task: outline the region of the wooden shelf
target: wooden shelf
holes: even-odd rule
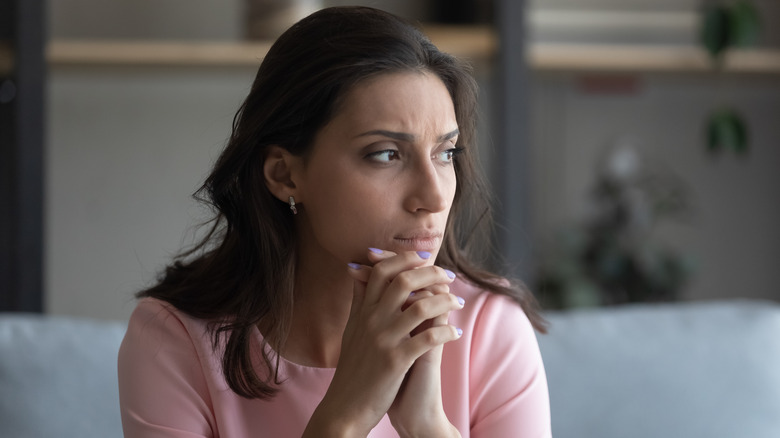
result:
[[[228,67],[233,66],[256,67],[270,47],[271,42],[195,42],[149,41],[71,40],[55,40],[49,43],[47,56],[51,66],[199,66]],[[614,73],[704,73],[714,71],[708,56],[701,48],[689,46],[614,45],[602,44],[557,44],[535,43],[526,48],[530,69],[542,72],[558,72],[581,73],[595,72]],[[490,27],[427,26],[426,31],[441,50],[474,61],[490,60],[497,53],[498,39]],[[754,50],[731,51],[724,56],[723,71],[728,73],[780,75],[780,50]],[[0,72],[3,66],[3,46],[0,44]]]
[[[701,73],[714,71],[710,58],[703,49],[693,46],[605,45],[593,45],[534,44],[529,47],[528,60],[533,69],[541,71],[584,72],[674,73]],[[780,74],[780,50],[733,50],[725,54],[722,68],[724,72],[733,73]]]
[[[95,40],[54,40],[49,43],[47,56],[50,64],[56,66],[95,66],[99,65],[130,66],[238,66],[256,67],[272,45],[270,41],[206,42]],[[495,53],[497,39],[491,29],[486,26],[461,27],[453,26],[430,26],[425,29],[427,34],[441,50],[464,58],[473,59],[489,58]]]
[[[442,51],[460,57],[471,60],[488,60],[494,57],[498,50],[498,37],[494,29],[487,25],[481,26],[457,26],[435,25],[425,25],[424,31],[435,45]]]

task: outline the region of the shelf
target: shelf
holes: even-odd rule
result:
[[[442,51],[460,57],[474,61],[491,59],[498,52],[498,38],[494,29],[487,25],[481,26],[457,26],[435,25],[425,25],[424,31],[435,45]]]
[[[540,71],[628,73],[701,73],[714,71],[710,58],[703,49],[693,46],[672,46],[581,44],[532,44],[528,51],[528,60],[533,69]],[[722,71],[730,73],[780,74],[780,50],[771,50],[748,49],[731,51],[725,54]]]
[[[110,40],[55,40],[49,43],[47,56],[50,64],[54,66],[181,66],[239,66],[256,67],[271,46],[271,41],[210,42],[144,41]],[[476,60],[490,57],[496,50],[496,38],[492,30],[486,26],[461,27],[451,26],[428,26],[425,30],[434,43],[442,50],[460,57]]]
[[[55,40],[49,43],[47,56],[51,66],[181,66],[228,67],[233,66],[256,67],[270,47],[271,42],[194,42],[83,40]],[[559,44],[535,43],[526,48],[530,69],[541,72],[601,73],[704,73],[714,71],[709,58],[702,49],[694,46],[672,46],[593,44]],[[498,40],[494,32],[488,27],[426,26],[426,32],[441,50],[474,61],[490,60],[497,52]],[[723,72],[737,74],[780,74],[780,50],[752,49],[728,52],[724,57]],[[3,46],[0,44],[0,72],[3,66]]]

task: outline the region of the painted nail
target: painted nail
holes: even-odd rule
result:
[[[417,251],[418,256],[423,259],[428,259],[430,258],[432,254],[430,252],[424,251]]]
[[[348,266],[352,269],[356,270],[360,270],[361,268],[361,266],[359,264],[355,263],[348,263]]]
[[[462,336],[463,332],[463,330],[459,328],[456,328],[456,329],[458,336],[458,337]]]
[[[453,272],[447,269],[444,269],[445,272],[448,277],[448,278],[453,279],[456,277],[456,274]]]
[[[374,248],[369,247],[368,250],[376,254],[382,254],[384,251],[380,249]]]
[[[409,297],[412,297],[416,295],[416,292],[412,291],[414,292],[410,292]]]
[[[465,300],[461,297],[457,297],[458,304],[459,303],[462,307],[465,303]]]

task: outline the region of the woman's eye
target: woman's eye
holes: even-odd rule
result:
[[[462,148],[452,148],[438,153],[438,159],[443,163],[451,163],[457,154],[459,154],[462,150]]]
[[[368,155],[368,158],[380,162],[389,162],[393,160],[398,159],[399,154],[397,150],[384,150],[375,152]]]

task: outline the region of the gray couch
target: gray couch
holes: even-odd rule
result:
[[[731,301],[707,303],[627,306],[618,308],[549,313],[550,334],[538,336],[549,381],[555,438],[647,438],[688,437],[727,438],[780,438],[780,304],[765,302]],[[51,437],[106,438],[122,436],[118,409],[115,360],[124,329],[123,323],[25,315],[0,314],[0,437],[16,438]]]

